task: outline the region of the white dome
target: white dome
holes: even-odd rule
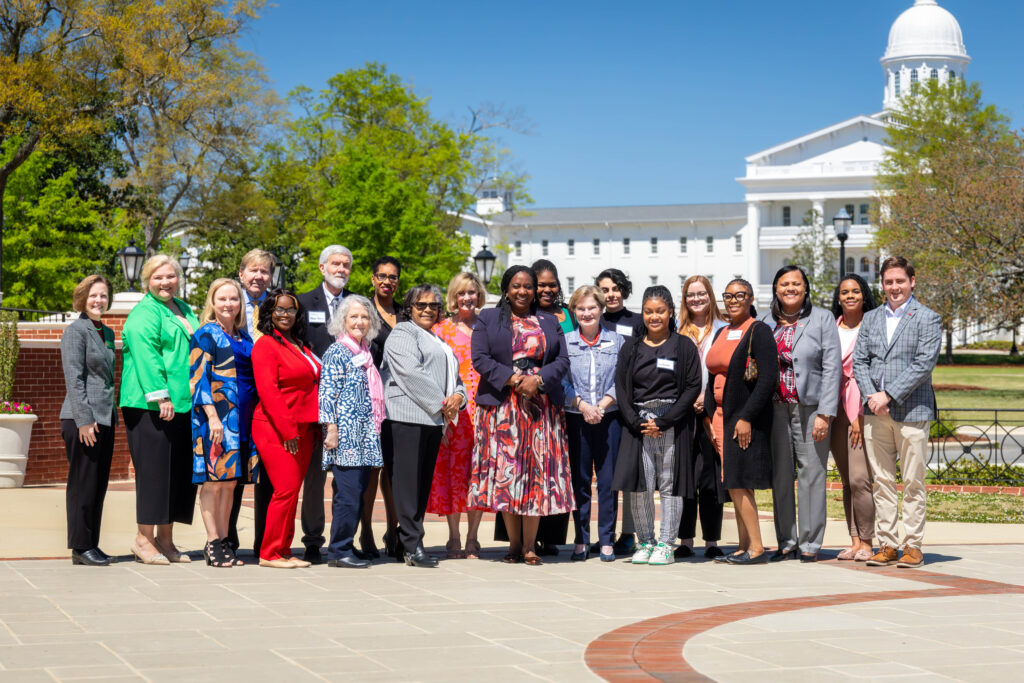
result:
[[[968,59],[959,23],[951,13],[937,4],[935,0],[915,0],[914,6],[903,12],[896,20],[890,29],[888,45],[882,61],[918,56],[945,57]]]

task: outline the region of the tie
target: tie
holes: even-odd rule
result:
[[[249,318],[250,335],[253,341],[254,342],[264,335],[258,330],[257,326],[259,319],[259,303],[254,300],[249,303],[252,305],[252,314]]]
[[[332,321],[340,304],[341,300],[341,296],[335,296],[331,301],[329,305],[330,311],[330,315]]]

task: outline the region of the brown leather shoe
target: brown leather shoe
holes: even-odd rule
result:
[[[897,556],[897,549],[883,545],[880,548],[879,552],[874,555],[866,562],[867,566],[887,566],[896,565],[898,561]]]
[[[920,549],[907,546],[904,550],[902,555],[897,563],[897,567],[902,568],[916,568],[922,566],[924,562],[922,553]]]

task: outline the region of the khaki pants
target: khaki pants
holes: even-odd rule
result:
[[[873,480],[873,494],[878,537],[880,544],[896,549],[904,546],[921,549],[924,535],[926,504],[925,478],[928,441],[928,421],[899,423],[888,416],[865,415],[864,440],[868,463]],[[903,495],[903,521],[905,529],[904,544],[898,541],[898,516],[896,478],[896,460],[898,456],[904,488]]]

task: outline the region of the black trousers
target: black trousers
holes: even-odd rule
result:
[[[696,524],[699,514],[703,540],[710,542],[716,542],[721,539],[721,533],[723,514],[723,504],[719,501],[717,474],[717,455],[711,442],[702,426],[698,425],[696,432],[693,451],[694,457],[694,480],[696,484],[696,498],[684,498],[678,536],[682,539],[694,538],[696,531]]]
[[[443,434],[443,427],[400,422],[384,421],[383,429],[390,429],[394,446],[390,453],[383,453],[385,467],[389,473],[398,521],[398,541],[406,553],[413,553],[422,543],[424,534],[423,521],[428,501],[439,448]]]
[[[369,479],[370,467],[332,465],[332,519],[330,531],[330,542],[328,548],[328,558],[334,560],[354,556],[354,537],[360,518],[362,503],[362,497]]]
[[[126,407],[122,409],[126,428],[128,445],[135,471],[136,483],[136,510],[137,524],[150,525],[177,523],[192,524],[197,488],[192,482],[192,440],[190,414],[176,413],[171,421],[161,420],[157,411]]]
[[[69,466],[66,493],[68,549],[83,551],[98,548],[103,507],[110,473],[115,433],[113,427],[98,425],[95,446],[87,446],[80,441],[78,428],[74,420],[66,419],[61,421],[61,430],[66,449]]]
[[[253,548],[256,558],[260,557],[260,550],[265,529],[268,509],[270,501],[273,495],[274,489],[269,476],[265,469],[261,468],[258,481],[254,486],[253,492],[254,496],[254,544]]]
[[[325,516],[324,493],[327,472],[322,467],[323,439],[318,436],[314,441],[313,451],[308,470],[305,476],[302,490],[301,509],[301,527],[303,531],[302,544],[306,547],[314,547],[318,549],[324,545]]]

